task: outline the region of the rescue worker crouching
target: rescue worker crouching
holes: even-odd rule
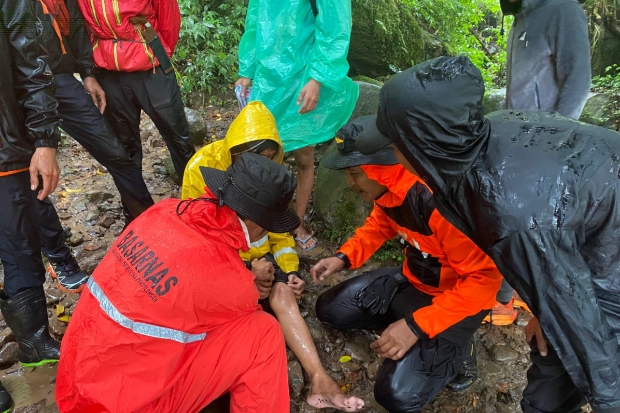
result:
[[[304,282],[298,275],[299,260],[295,250],[295,242],[292,236],[287,233],[270,232],[251,244],[248,251],[240,251],[241,258],[245,261],[247,268],[256,274],[256,284],[262,299],[261,304],[276,316],[282,327],[287,344],[298,359],[311,380],[311,389],[307,400],[310,405],[319,408],[335,408],[346,411],[355,411],[363,407],[364,401],[355,397],[346,397],[336,383],[329,376],[323,367],[311,335],[296,302],[303,292]],[[275,120],[271,113],[263,103],[254,100],[246,106],[232,123],[224,139],[203,147],[192,157],[187,166],[183,177],[182,198],[197,198],[203,195],[206,189],[201,174],[201,169],[206,166],[223,170],[235,163],[244,152],[252,152],[279,163],[283,162],[283,150]]]
[[[447,385],[454,391],[467,389],[477,378],[474,335],[482,320],[494,303],[501,281],[501,275],[491,260],[472,242],[442,217],[435,208],[431,192],[422,181],[399,165],[391,148],[368,156],[360,153],[354,148],[357,135],[375,121],[376,115],[355,119],[338,132],[339,151],[324,158],[324,165],[332,169],[346,169],[349,185],[360,193],[363,199],[375,202],[374,208],[365,223],[339,250],[336,256],[320,260],[311,270],[314,281],[319,284],[328,276],[347,267],[358,268],[387,240],[400,236],[405,242],[405,262],[401,268],[381,268],[347,280],[324,292],[317,301],[316,314],[322,322],[339,329],[385,329],[378,340],[370,344],[385,361],[378,374],[374,389],[376,401],[391,412],[419,412]],[[470,369],[459,374],[463,359],[469,359]]]
[[[299,225],[299,218],[289,206],[296,184],[286,169],[255,154],[244,154],[225,171],[202,167],[201,172],[209,191],[201,197],[191,200],[168,199],[158,203],[132,222],[119,237],[92,276],[77,306],[62,343],[63,358],[60,362],[56,390],[56,399],[61,412],[151,412],[184,413],[197,412],[227,391],[231,392],[231,412],[285,413],[289,411],[289,403],[286,354],[281,329],[273,317],[260,310],[254,276],[245,266],[238,253],[270,231],[281,232],[291,231]]]

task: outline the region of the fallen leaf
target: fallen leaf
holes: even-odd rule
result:
[[[350,392],[351,384],[345,384],[340,387],[342,392],[345,394],[348,394],[349,390]]]
[[[70,316],[66,315],[62,315],[64,316],[58,317],[58,320],[62,322],[69,323],[70,320]]]
[[[351,356],[345,355],[343,356],[341,356],[339,360],[342,363],[346,363],[351,361],[352,360]]]
[[[57,305],[56,306],[56,316],[58,317],[63,315],[65,311],[65,307],[59,304]]]
[[[82,189],[75,189],[65,188],[66,192],[71,193],[77,193],[82,191]]]

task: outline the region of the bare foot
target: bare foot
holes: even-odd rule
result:
[[[364,407],[364,401],[356,397],[346,397],[335,382],[325,374],[311,380],[310,394],[307,399],[307,403],[312,406],[319,409],[328,408],[333,408],[347,412],[354,412],[360,410]]]
[[[317,239],[307,232],[303,225],[302,225],[295,230],[295,240],[299,248],[303,251],[311,250],[315,247],[317,243]]]

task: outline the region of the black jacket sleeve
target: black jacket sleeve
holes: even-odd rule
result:
[[[39,33],[37,29],[33,0],[4,0],[5,10],[0,16],[4,20],[2,26],[6,28],[10,52],[13,63],[12,67],[15,90],[15,95],[24,114],[28,137],[36,147],[57,147],[60,136],[58,128],[59,119],[57,112],[57,103],[53,95],[52,73],[47,64],[47,55],[39,43]]]
[[[85,22],[77,4],[77,0],[65,0],[65,4],[70,17],[70,30],[68,39],[70,48],[75,60],[78,72],[82,79],[96,74],[96,69],[92,57],[92,44],[89,36],[85,28]]]

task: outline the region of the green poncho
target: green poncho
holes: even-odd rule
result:
[[[285,150],[289,151],[324,142],[334,137],[336,131],[348,121],[357,100],[359,88],[347,75],[349,68],[347,60],[351,29],[351,6],[349,0],[341,1],[317,0],[318,15],[315,19],[309,0],[249,0],[245,31],[239,46],[239,75],[254,80],[250,99],[262,101],[270,110],[275,117]],[[300,116],[297,99],[301,90],[311,77],[322,84],[316,109]]]

